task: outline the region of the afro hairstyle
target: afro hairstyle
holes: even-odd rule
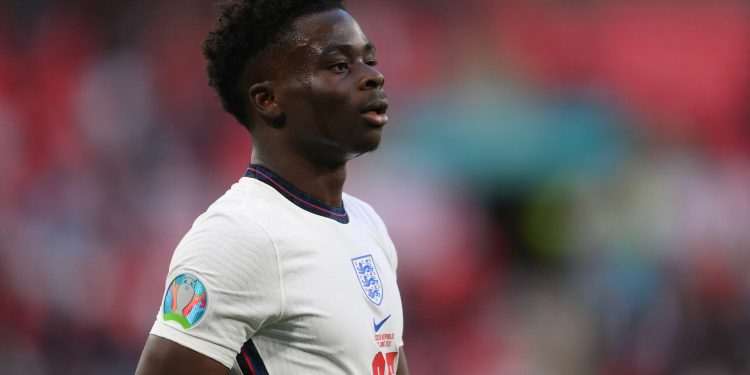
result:
[[[231,114],[250,131],[253,127],[250,118],[249,107],[247,103],[247,88],[243,87],[242,77],[248,61],[273,47],[277,46],[292,22],[300,16],[335,9],[344,9],[342,0],[230,0],[219,5],[219,17],[203,43],[203,53],[208,62],[206,68],[210,84],[216,91],[225,111]]]

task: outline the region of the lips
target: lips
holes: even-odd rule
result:
[[[387,99],[377,99],[367,104],[361,111],[362,115],[367,122],[375,126],[384,126],[388,121],[388,117],[386,114],[389,105]]]

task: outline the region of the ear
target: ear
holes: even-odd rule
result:
[[[248,91],[251,104],[254,109],[270,124],[278,124],[283,117],[283,112],[277,101],[274,92],[274,83],[269,81],[265,81],[259,83],[253,84]]]

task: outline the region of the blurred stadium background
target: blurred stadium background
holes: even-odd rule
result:
[[[399,273],[407,325],[405,337],[412,374],[750,374],[750,6],[741,0],[629,1],[353,0],[347,5],[379,48],[379,60],[393,108],[381,150],[352,163],[346,190],[369,201],[384,217],[400,253]],[[1,0],[0,5],[0,189],[0,372],[7,374],[132,374],[157,309],[171,252],[194,218],[242,174],[249,159],[250,138],[220,108],[206,82],[200,45],[216,14],[209,0],[103,1]]]

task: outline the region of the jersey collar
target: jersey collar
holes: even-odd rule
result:
[[[292,203],[308,212],[331,219],[346,225],[349,221],[349,217],[344,207],[343,202],[341,207],[333,207],[303,192],[270,170],[258,164],[250,164],[246,170],[245,177],[254,178],[268,185],[273,188]]]

